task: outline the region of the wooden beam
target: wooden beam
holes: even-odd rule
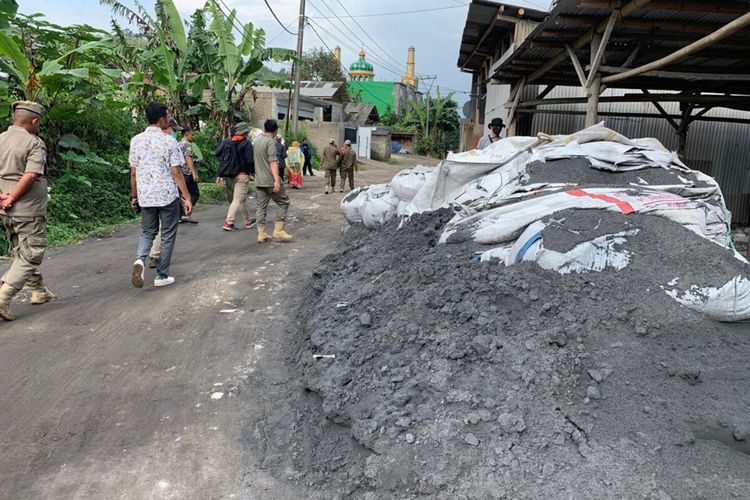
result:
[[[579,60],[573,49],[568,45],[565,46],[573,65],[583,88],[587,88],[586,81],[586,76]]]
[[[513,98],[513,103],[508,115],[508,120],[509,122],[507,134],[510,136],[515,135],[516,127],[516,121],[517,111],[521,96],[523,92],[525,85],[526,79],[524,78],[516,85],[515,92]]]
[[[474,50],[461,67],[463,70],[479,49],[486,38],[493,29],[497,21],[498,17],[502,15],[505,9],[505,5],[500,5],[497,10],[495,15],[487,28],[476,45]]]
[[[680,128],[678,124],[661,105],[658,101],[652,101],[652,103],[656,108],[667,120],[676,131]],[[642,92],[646,95],[650,95],[649,89],[642,89]]]
[[[587,95],[587,101],[585,126],[588,127],[595,125],[598,121],[598,109],[601,90],[601,76],[593,72],[589,72],[589,80],[592,74],[596,76],[590,83],[587,79],[588,84],[585,88]],[[594,33],[591,40],[590,57],[591,66],[593,66],[596,56],[599,52],[602,45],[602,35]]]
[[[543,99],[557,86],[553,85],[547,85],[545,89],[536,96],[536,99]]]
[[[647,95],[635,94],[627,94],[620,96],[606,96],[600,98],[600,102],[607,103],[652,102],[693,102],[697,104],[702,104],[711,105],[715,107],[735,107],[738,109],[750,109],[750,96],[695,95],[689,94],[673,94],[651,94]],[[572,104],[584,104],[588,101],[586,97],[574,97],[572,98],[556,98],[525,101],[519,104],[519,107],[529,107],[549,105]]]
[[[536,80],[566,59],[567,55],[567,51],[563,51],[553,58],[537,70],[527,77],[527,82],[530,83]],[[626,18],[654,0],[631,0],[629,3],[621,8],[620,13],[621,17]],[[572,46],[576,50],[582,48],[591,41],[593,33],[590,32],[578,38]],[[607,26],[608,20],[602,22],[596,27],[594,31],[599,32],[604,30]]]
[[[587,113],[585,111],[563,110],[547,110],[532,108],[520,108],[516,111],[520,114],[550,114],[572,116],[583,116]],[[657,118],[664,118],[660,113],[637,113],[615,112],[600,112],[598,116],[607,117]],[[731,123],[750,124],[750,119],[715,117],[708,117],[702,116],[695,121],[707,121],[721,123]],[[681,115],[669,115],[674,119],[680,119]]]
[[[632,65],[636,58],[640,50],[641,50],[642,45],[639,41],[635,48],[624,62],[622,65],[622,67],[628,68]]]
[[[713,81],[736,82],[750,82],[750,74],[723,74],[711,73],[689,72],[667,71],[649,71],[640,76],[695,81]],[[600,71],[604,73],[612,73],[617,74],[624,73],[630,69],[622,67],[600,66]]]
[[[700,0],[654,0],[647,10],[695,11],[700,12],[735,14],[743,14],[747,12],[747,5],[743,4],[731,4],[714,0],[710,1]],[[624,2],[619,0],[578,0],[578,6],[582,8],[616,8]]]
[[[692,54],[712,45],[718,41],[727,37],[750,24],[750,12],[748,12],[711,34],[665,57],[650,63],[616,75],[609,76],[603,79],[603,83],[612,83],[625,80],[632,77],[654,70],[659,69],[672,63],[679,61]]]
[[[631,18],[618,20],[617,25],[619,27],[641,30],[664,32],[678,32],[682,33],[687,32],[707,34],[712,32],[721,27],[723,24],[674,21],[661,19],[656,20]],[[588,28],[599,20],[596,16],[587,16],[561,15],[554,21],[562,30],[566,27],[579,27]]]
[[[604,55],[611,34],[615,23],[619,16],[619,10],[613,10],[608,21],[603,34],[594,55],[594,51],[592,51],[591,69],[586,80],[584,87],[588,89],[592,84]]]

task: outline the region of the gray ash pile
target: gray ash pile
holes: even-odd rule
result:
[[[308,390],[320,397],[300,419],[299,428],[316,443],[316,462],[300,465],[307,484],[317,484],[328,497],[349,498],[742,498],[750,489],[750,328],[747,324],[714,322],[684,307],[667,295],[663,285],[678,275],[683,281],[717,287],[736,274],[747,274],[747,267],[726,249],[665,218],[639,214],[626,215],[600,210],[566,210],[545,218],[544,247],[562,252],[600,235],[635,227],[640,230],[628,239],[629,263],[626,270],[562,274],[526,261],[507,267],[495,261],[480,262],[475,255],[487,249],[471,240],[450,244],[436,243],[454,212],[442,210],[414,216],[401,225],[396,219],[375,232],[354,224],[334,251],[322,260],[312,278],[300,320],[301,332],[295,355]]]

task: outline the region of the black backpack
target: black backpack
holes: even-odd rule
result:
[[[233,177],[244,171],[250,174],[255,174],[254,161],[254,153],[252,144],[249,140],[235,141],[228,139],[221,143],[215,152],[215,155],[220,157],[219,177]]]

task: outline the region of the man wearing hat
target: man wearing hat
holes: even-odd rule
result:
[[[335,146],[335,142],[332,138],[324,149],[321,158],[321,166],[325,171],[325,193],[329,195],[329,192],[335,192],[336,180],[336,171],[340,154],[338,150]]]
[[[18,101],[13,104],[12,125],[0,135],[0,217],[5,228],[9,254],[13,259],[10,268],[3,276],[0,288],[0,317],[9,321],[14,320],[15,316],[10,309],[11,300],[26,284],[31,291],[31,304],[42,304],[56,298],[45,286],[39,267],[42,262],[47,246],[46,224],[47,220],[47,156],[45,143],[37,136],[45,109],[40,104],[27,101]]]
[[[501,138],[500,134],[505,126],[501,118],[493,118],[488,126],[490,130],[490,134],[482,137],[479,141],[476,149],[484,149],[491,144],[500,140]]]
[[[244,218],[244,228],[251,229],[255,224],[255,218],[252,217],[247,200],[250,176],[255,173],[254,151],[252,143],[247,139],[251,129],[246,122],[240,122],[235,125],[232,136],[220,143],[214,154],[220,158],[219,176],[223,181],[227,191],[228,199],[230,204],[226,218],[222,227],[224,231],[232,232],[238,230],[234,223],[238,209]]]
[[[344,143],[344,148],[341,154],[340,161],[341,187],[340,192],[343,193],[347,178],[348,178],[350,191],[354,189],[354,173],[357,163],[357,158],[355,153],[351,147],[351,141],[347,139]]]

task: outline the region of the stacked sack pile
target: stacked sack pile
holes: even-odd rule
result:
[[[625,270],[629,264],[628,239],[638,233],[638,217],[660,216],[682,225],[701,237],[733,251],[738,263],[738,274],[727,277],[725,285],[719,287],[680,283],[678,268],[674,280],[663,284],[664,291],[683,305],[720,321],[750,320],[750,281],[744,276],[745,260],[732,248],[731,217],[717,182],[709,176],[690,169],[655,139],[629,139],[599,124],[567,136],[514,137],[501,140],[482,150],[451,155],[436,168],[419,166],[398,173],[389,184],[368,186],[354,191],[342,200],[341,208],[349,223],[363,223],[373,229],[399,216],[406,221],[410,215],[451,207],[456,214],[443,229],[440,242],[447,243],[471,240],[491,247],[477,255],[478,260],[498,259],[509,265],[528,260],[563,274],[601,271],[605,269]],[[588,241],[581,241],[564,253],[545,248],[544,239],[545,228],[555,224],[555,213],[571,210],[605,210],[632,216],[635,222],[632,229],[603,233]]]

